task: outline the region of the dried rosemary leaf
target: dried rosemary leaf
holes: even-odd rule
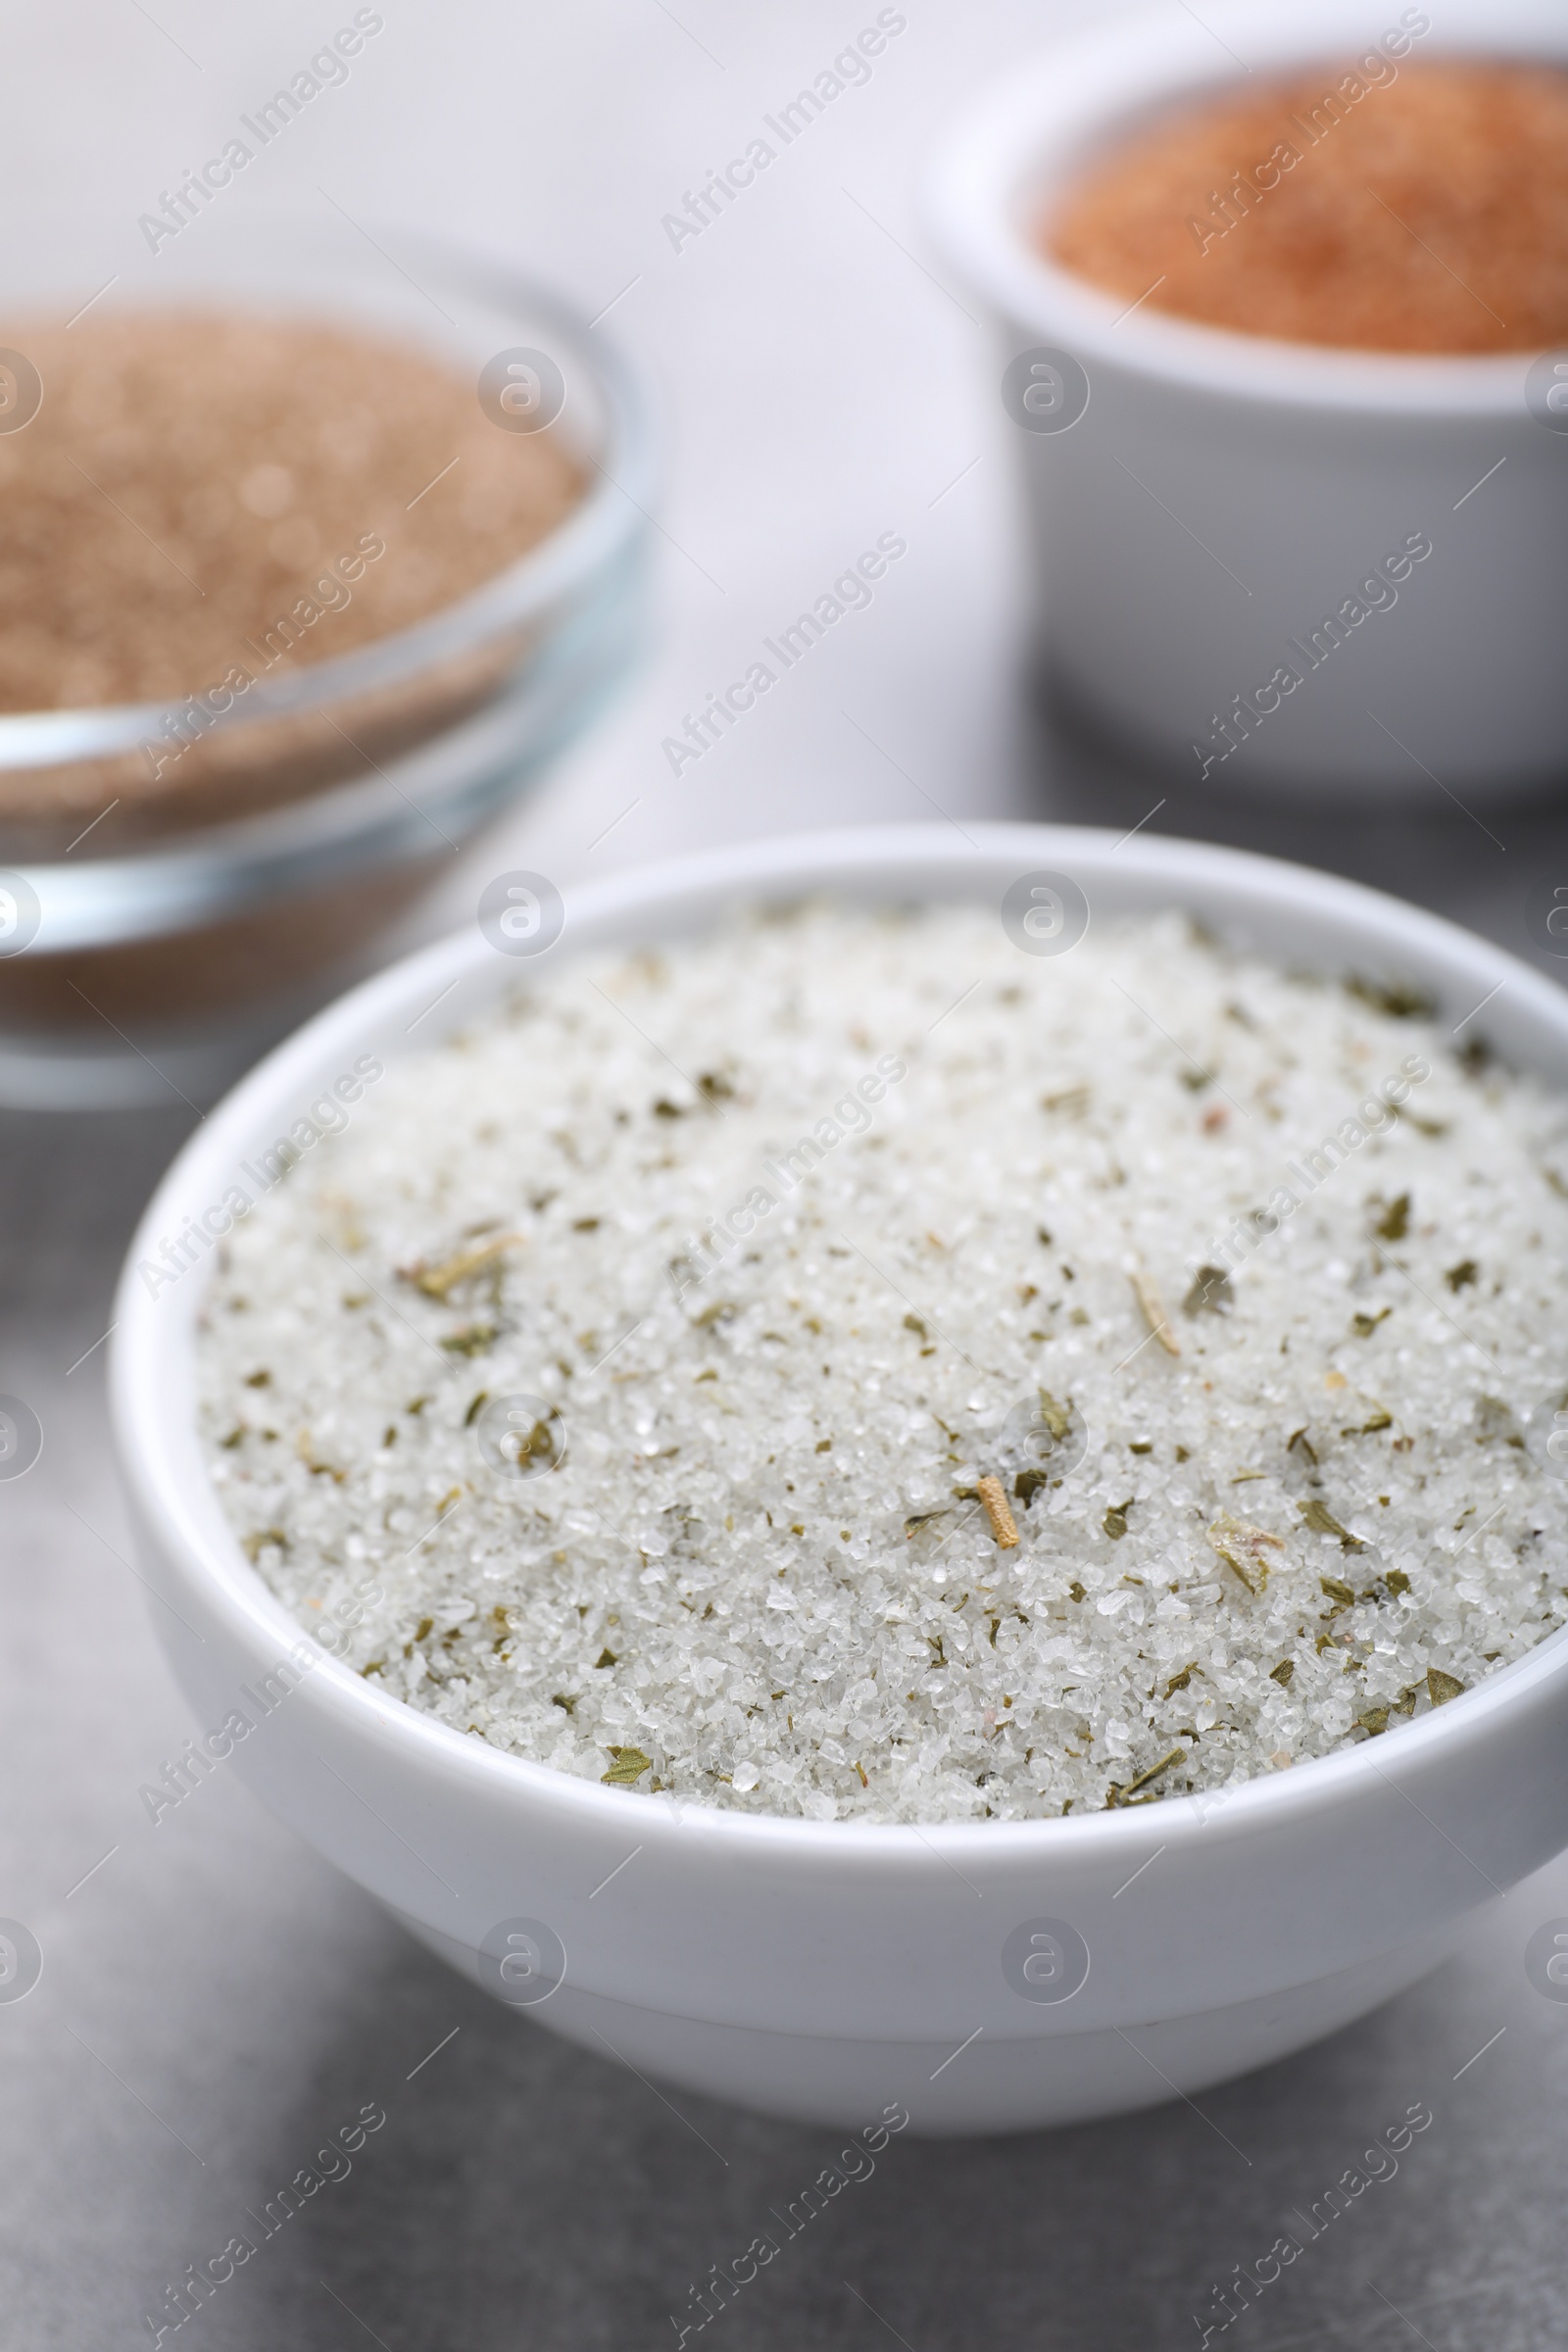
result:
[[[1323,1575],[1320,1579],[1320,1588],[1328,1597],[1335,1602],[1337,1610],[1353,1605],[1356,1597],[1353,1588],[1344,1580]]]
[[[1385,1241],[1396,1242],[1406,1237],[1412,1196],[1407,1192],[1398,1196],[1387,1208],[1373,1228],[1377,1236]]]
[[[607,1751],[612,1759],[611,1769],[601,1777],[602,1782],[611,1786],[631,1787],[646,1773],[652,1770],[652,1760],[637,1747],[610,1746]]]
[[[1030,1469],[1018,1472],[1013,1483],[1013,1496],[1024,1503],[1026,1508],[1031,1504],[1034,1496],[1041,1487],[1050,1486],[1049,1473],[1043,1470]]]
[[[1355,1724],[1373,1737],[1386,1733],[1391,1708],[1385,1704],[1366,1710],[1354,1718]]]
[[[470,1401],[464,1418],[464,1427],[470,1427],[488,1400],[488,1391],[481,1389]]]
[[[1393,1426],[1393,1416],[1384,1408],[1378,1405],[1363,1424],[1342,1428],[1340,1435],[1348,1437],[1376,1433]]]
[[[1273,1680],[1283,1689],[1289,1687],[1294,1674],[1294,1660],[1284,1659],[1269,1671],[1269,1679]]]
[[[1193,1282],[1182,1302],[1184,1313],[1191,1317],[1202,1312],[1229,1314],[1235,1307],[1235,1294],[1227,1271],[1205,1264],[1198,1268]]]
[[[1081,1602],[1087,1597],[1086,1590],[1079,1581],[1075,1580],[1069,1588],[1069,1598],[1076,1603]]]
[[[1313,1467],[1317,1465],[1318,1456],[1307,1436],[1307,1427],[1303,1425],[1293,1433],[1287,1445],[1287,1454],[1299,1449]]]
[[[602,1649],[600,1656],[595,1662],[595,1670],[614,1666],[617,1662],[616,1654],[612,1651],[607,1646]]]
[[[1179,1690],[1184,1690],[1188,1687],[1192,1675],[1197,1669],[1198,1662],[1194,1661],[1171,1677],[1166,1686],[1163,1696],[1168,1699]]]
[[[1225,1513],[1207,1530],[1207,1541],[1219,1558],[1254,1596],[1262,1594],[1267,1583],[1268,1565],[1260,1556],[1262,1547],[1283,1548],[1283,1540],[1269,1531]]]
[[[1386,1305],[1373,1315],[1358,1311],[1352,1316],[1352,1328],[1357,1336],[1364,1338],[1370,1337],[1377,1328],[1393,1311],[1391,1306]]]
[[[922,1319],[911,1311],[906,1314],[903,1320],[903,1327],[913,1332],[923,1341],[929,1338],[928,1327]]]
[[[1127,1513],[1135,1505],[1136,1497],[1129,1497],[1124,1502],[1108,1507],[1102,1521],[1102,1531],[1111,1540],[1120,1540],[1128,1534]]]
[[[1446,1703],[1460,1694],[1465,1689],[1463,1682],[1447,1673],[1434,1667],[1428,1667],[1426,1679],[1429,1696],[1434,1707]]]
[[[1130,1274],[1129,1279],[1150,1332],[1170,1356],[1179,1356],[1182,1349],[1171,1328],[1156,1286],[1149,1274],[1140,1270]]]
[[[1390,1592],[1396,1595],[1402,1595],[1411,1590],[1411,1581],[1407,1573],[1398,1569],[1392,1569],[1387,1571],[1381,1581]]]
[[[506,1233],[464,1250],[433,1266],[426,1266],[421,1262],[409,1269],[399,1269],[400,1275],[426,1296],[444,1301],[456,1286],[496,1259],[508,1250],[521,1245],[523,1236]]]
[[[1346,1550],[1361,1550],[1365,1548],[1364,1542],[1343,1526],[1322,1501],[1315,1497],[1298,1504],[1298,1513],[1313,1532],[1335,1536]]]
[[[570,1716],[575,1712],[576,1696],[559,1692],[552,1695],[551,1704],[560,1707]]]
[[[1177,1744],[1121,1789],[1119,1801],[1123,1802],[1163,1774],[1175,1763],[1185,1761],[1187,1751]]]
[[[1456,1293],[1463,1288],[1477,1284],[1480,1270],[1477,1261],[1466,1257],[1454,1266],[1446,1270],[1444,1278],[1450,1292]]]

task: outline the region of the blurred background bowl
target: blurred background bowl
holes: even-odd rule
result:
[[[1054,201],[1093,159],[1182,100],[1201,105],[1260,77],[1317,64],[1343,72],[1388,30],[1411,62],[1460,52],[1559,62],[1568,57],[1568,18],[1527,0],[1456,0],[1421,34],[1391,1],[1378,20],[1355,0],[1283,0],[1283,4],[1137,18],[1064,43],[981,95],[944,136],[928,182],[928,209],[942,250],[999,319],[1008,363],[1041,364],[1049,405],[1030,416],[1004,379],[1032,523],[1037,647],[1054,689],[1089,728],[1192,784],[1430,800],[1434,765],[1467,800],[1549,789],[1564,774],[1568,686],[1561,651],[1568,611],[1568,435],[1544,426],[1526,400],[1531,354],[1428,359],[1286,343],[1204,326],[1105,292],[1047,259],[1036,238]],[[1397,599],[1316,662],[1312,630],[1414,533],[1433,545]],[[1250,700],[1282,663],[1301,675],[1284,699]]]
[[[72,815],[0,814],[0,1103],[23,1107],[107,1107],[159,1100],[174,1089],[208,1101],[272,1039],[370,959],[377,942],[476,832],[508,807],[593,716],[636,652],[653,465],[646,400],[628,365],[572,305],[507,270],[378,228],[373,239],[345,219],[298,226],[237,219],[218,239],[173,240],[102,285],[102,251],[85,232],[8,241],[4,291],[12,318],[209,308],[361,330],[441,360],[471,384],[498,353],[539,349],[561,368],[565,398],[555,427],[587,483],[565,518],[509,569],[417,624],[251,687],[181,755],[181,787],[149,818],[123,790],[165,726],[168,703],[0,714],[0,808],[68,803]],[[80,809],[104,811],[84,834]]]

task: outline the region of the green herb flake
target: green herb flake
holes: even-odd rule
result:
[[[1283,1689],[1288,1688],[1294,1675],[1294,1660],[1284,1659],[1269,1671],[1269,1679],[1273,1680]]]
[[[1071,1406],[1059,1403],[1047,1389],[1039,1388],[1038,1395],[1041,1417],[1054,1440],[1059,1443],[1067,1436],[1071,1423]]]
[[[1378,1405],[1364,1423],[1343,1428],[1340,1433],[1344,1438],[1367,1434],[1375,1434],[1393,1426],[1393,1416],[1385,1409]]]
[[[488,1350],[498,1336],[498,1327],[493,1324],[473,1323],[457,1332],[443,1337],[439,1344],[444,1350],[470,1358]]]
[[[595,1663],[596,1670],[614,1666],[617,1662],[617,1655],[605,1646]]]
[[[1129,1497],[1124,1502],[1107,1507],[1102,1522],[1103,1533],[1112,1540],[1120,1540],[1128,1534],[1127,1512],[1136,1505],[1136,1497]]]
[[[1478,1282],[1480,1270],[1476,1260],[1465,1258],[1454,1266],[1446,1270],[1444,1278],[1450,1292],[1456,1293],[1464,1287],[1473,1286]]]
[[[1315,1497],[1298,1504],[1298,1513],[1313,1532],[1337,1537],[1345,1549],[1357,1551],[1365,1548],[1364,1543],[1342,1525],[1321,1501]]]
[[[1189,1686],[1192,1675],[1198,1668],[1198,1662],[1194,1661],[1171,1677],[1166,1686],[1163,1696],[1168,1700],[1178,1690],[1184,1690]]]
[[[1426,1680],[1431,1702],[1434,1707],[1444,1704],[1462,1693],[1465,1688],[1463,1682],[1449,1674],[1435,1667],[1428,1667]]]
[[[1051,1485],[1049,1473],[1043,1470],[1029,1469],[1018,1473],[1014,1479],[1012,1492],[1015,1498],[1022,1500],[1026,1508],[1030,1505],[1035,1494],[1041,1488]]]
[[[1412,1196],[1407,1192],[1398,1196],[1386,1209],[1374,1226],[1374,1231],[1380,1239],[1390,1242],[1396,1242],[1406,1238]]]
[[[1323,1575],[1320,1579],[1321,1590],[1335,1604],[1337,1610],[1354,1605],[1356,1597],[1353,1588],[1344,1580]]]
[[[602,1783],[619,1787],[633,1787],[642,1776],[652,1770],[652,1760],[637,1747],[612,1746],[607,1751],[612,1759],[611,1769],[601,1777]]]
[[[1081,1602],[1087,1597],[1086,1590],[1081,1583],[1075,1580],[1069,1588],[1069,1598],[1076,1603]]]
[[[552,1695],[551,1704],[561,1708],[569,1715],[573,1714],[576,1702],[576,1696],[559,1692]]]
[[[481,1390],[474,1396],[466,1412],[463,1426],[466,1428],[472,1425],[488,1400],[488,1391]]]
[[[1381,1705],[1366,1710],[1354,1719],[1356,1725],[1367,1733],[1369,1737],[1379,1736],[1386,1732],[1391,1711],[1389,1706]]]
[[[1410,983],[1376,983],[1352,974],[1345,983],[1347,993],[1388,1016],[1396,1019],[1430,1018],[1437,1010],[1434,999]]]

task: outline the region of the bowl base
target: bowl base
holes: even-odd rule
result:
[[[1354,2021],[1417,1981],[1446,1957],[1466,1922],[1330,1977],[1205,2012],[1158,2021],[1006,2038],[986,2034],[937,2042],[806,2035],[682,2018],[583,1991],[566,1981],[547,1999],[519,2011],[573,2043],[683,2089],[790,2122],[859,2132],[902,2108],[917,2137],[993,2135],[1095,2121],[1191,2095],[1293,2053]],[[413,1936],[475,1983],[482,1983],[473,1949],[406,1913],[393,1912]]]

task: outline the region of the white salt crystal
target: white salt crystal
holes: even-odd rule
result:
[[[211,1289],[201,1343],[202,1424],[222,1507],[273,1591],[385,1694],[556,1770],[603,1779],[614,1744],[652,1759],[638,1790],[822,1820],[1020,1818],[1101,1807],[1109,1791],[1179,1749],[1149,1794],[1214,1789],[1428,1711],[1428,1666],[1473,1685],[1568,1620],[1568,1490],[1515,1441],[1560,1363],[1568,1276],[1568,1119],[1535,1081],[1460,1068],[1438,1029],[1195,940],[1177,915],[1097,927],[1066,956],[1021,955],[984,907],[876,918],[814,907],[652,955],[570,964],[454,1045],[406,1059],[233,1232]],[[521,1396],[554,1404],[566,1440],[563,1466],[519,1479],[479,1450],[485,1404]],[[1366,1096],[1404,1070],[1409,1111],[1343,1142]],[[1229,1312],[1185,1311],[1197,1266],[1230,1261]],[[1004,1549],[973,1491],[983,1475],[1003,1482],[1019,1539]],[[1153,1283],[1181,1354],[1151,1337],[1127,1269]],[[504,1245],[443,1291],[417,1283],[490,1238]],[[1059,1453],[1039,1450],[1042,1391],[1070,1428]],[[1275,1233],[1237,1227],[1286,1191],[1298,1204]],[[1268,1580],[1258,1593],[1220,1560],[1208,1531]],[[1358,1549],[1306,1525],[1308,1504],[1362,1540]],[[1403,1234],[1376,1230],[1408,1193]],[[1249,1115],[1202,1125],[1225,1096]]]

